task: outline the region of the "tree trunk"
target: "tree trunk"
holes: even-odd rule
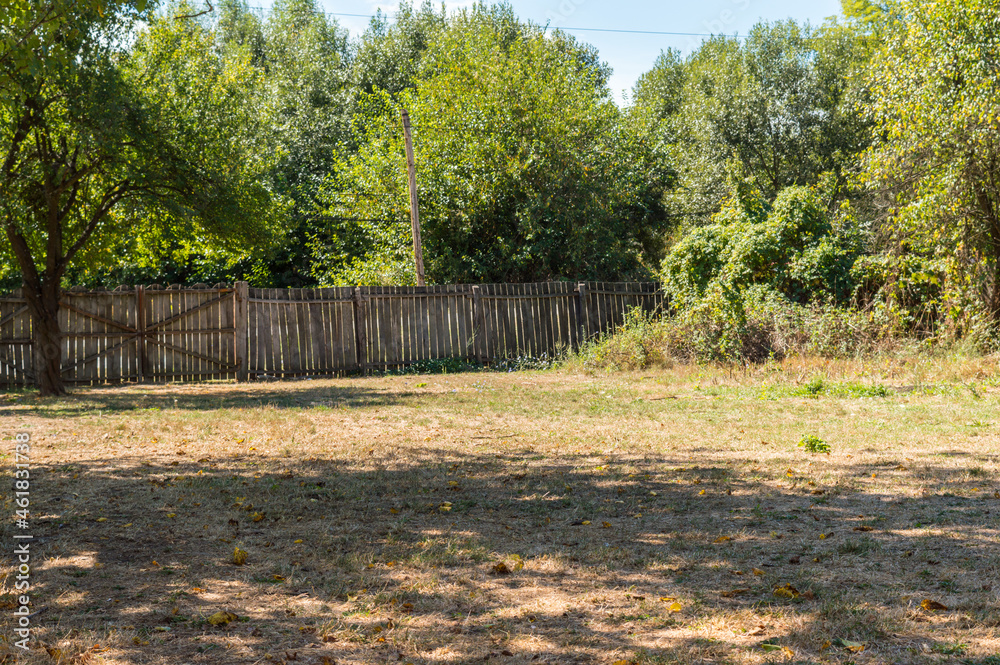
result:
[[[990,297],[990,301],[988,305],[990,313],[994,322],[1000,322],[1000,256],[1000,252],[994,251],[993,263],[992,288],[992,292]]]
[[[67,393],[62,377],[61,333],[58,316],[59,306],[59,285],[44,284],[39,290],[25,288],[25,295],[32,316],[34,365],[36,384],[42,396],[61,396]]]

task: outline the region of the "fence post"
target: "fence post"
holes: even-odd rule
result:
[[[590,326],[589,307],[587,289],[587,284],[584,282],[579,282],[577,288],[577,315],[579,326],[579,334],[581,338],[579,341],[580,346],[588,340],[590,336]]]
[[[235,359],[237,367],[236,376],[238,382],[246,382],[249,378],[248,355],[249,319],[249,294],[248,283],[244,281],[239,281],[235,283],[234,302],[234,341]]]
[[[481,288],[477,284],[472,287],[473,313],[473,317],[475,328],[474,339],[475,347],[474,351],[478,362],[484,364],[488,361],[485,316],[485,310],[483,306]]]
[[[138,370],[139,374],[138,381],[142,384],[150,373],[147,349],[147,341],[146,332],[147,322],[145,302],[145,290],[143,286],[135,286],[136,310],[136,351],[139,361],[139,365]]]
[[[359,370],[363,376],[367,374],[368,366],[368,353],[365,323],[367,319],[367,304],[366,300],[362,294],[360,287],[355,287],[353,308],[356,343],[357,362]]]

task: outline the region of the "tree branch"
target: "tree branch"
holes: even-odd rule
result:
[[[209,8],[198,13],[186,15],[174,16],[173,18],[176,20],[195,18],[214,12],[214,8],[210,0],[207,1],[208,7]]]
[[[95,230],[100,221],[130,190],[130,183],[127,179],[116,185],[113,189],[105,193],[100,204],[92,215],[90,220],[80,236],[61,259],[60,264],[60,269],[64,269],[78,252],[84,247]]]
[[[5,232],[13,250],[15,256],[21,269],[23,280],[30,290],[37,292],[41,286],[40,277],[28,244],[23,235],[17,231],[13,223],[9,221],[5,227]]]
[[[0,58],[0,66],[4,65],[6,60],[10,60],[13,51],[23,45],[28,38],[39,28],[43,25],[59,18],[59,14],[55,12],[55,5],[53,4],[37,21],[24,32],[18,41],[11,46]]]

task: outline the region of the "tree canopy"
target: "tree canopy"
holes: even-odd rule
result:
[[[609,96],[606,69],[591,50],[564,34],[546,35],[540,28],[520,22],[509,8],[478,7],[455,15],[422,56],[412,87],[396,91],[378,89],[359,100],[358,148],[331,177],[325,192],[328,217],[340,221],[323,244],[327,251],[323,277],[337,283],[410,283],[413,271],[400,108],[406,108],[413,119],[427,272],[434,281],[524,281],[563,277],[607,277],[649,274],[659,257],[659,233],[665,228],[661,199],[671,181],[668,168],[627,122]]]
[[[881,209],[906,251],[945,260],[950,310],[954,317],[970,311],[970,306],[979,301],[993,318],[1000,314],[1000,14],[997,3],[987,0],[948,0],[932,3],[905,1],[893,6],[893,12],[882,14],[886,44],[875,54],[869,77],[874,100],[868,112],[877,124],[879,140],[872,148],[865,163],[865,176],[881,197]]]

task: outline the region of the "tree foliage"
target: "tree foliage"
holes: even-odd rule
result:
[[[331,282],[394,283],[412,280],[412,246],[410,241],[408,199],[399,106],[407,108],[413,120],[427,276],[437,282],[524,281],[552,278],[604,278],[641,275],[656,258],[665,221],[659,201],[671,174],[627,123],[610,98],[606,83],[608,72],[591,49],[560,33],[546,35],[540,28],[519,22],[508,7],[477,7],[455,15],[424,52],[412,87],[396,92],[377,89],[362,100],[358,124],[360,151],[348,159],[329,182],[327,213],[345,220],[330,237],[324,278]]]
[[[749,178],[768,200],[773,200],[785,187],[816,184],[823,173],[834,173],[839,196],[857,156],[869,144],[868,122],[857,111],[865,93],[857,77],[867,57],[853,30],[833,22],[817,29],[786,21],[756,24],[744,40],[725,37],[709,38],[684,62],[673,52],[663,53],[652,70],[639,79],[635,91],[636,113],[646,115],[646,127],[667,145],[680,173],[680,186],[670,196],[672,210],[706,220],[732,192],[728,184],[734,175],[739,179]]]
[[[981,304],[993,318],[1000,314],[1000,6],[993,0],[946,0],[929,3],[903,1],[882,15],[887,41],[872,63],[869,83],[874,96],[870,111],[881,137],[868,156],[865,169],[868,180],[882,195],[883,210],[901,244],[896,250],[946,261],[951,314],[958,318]]]

